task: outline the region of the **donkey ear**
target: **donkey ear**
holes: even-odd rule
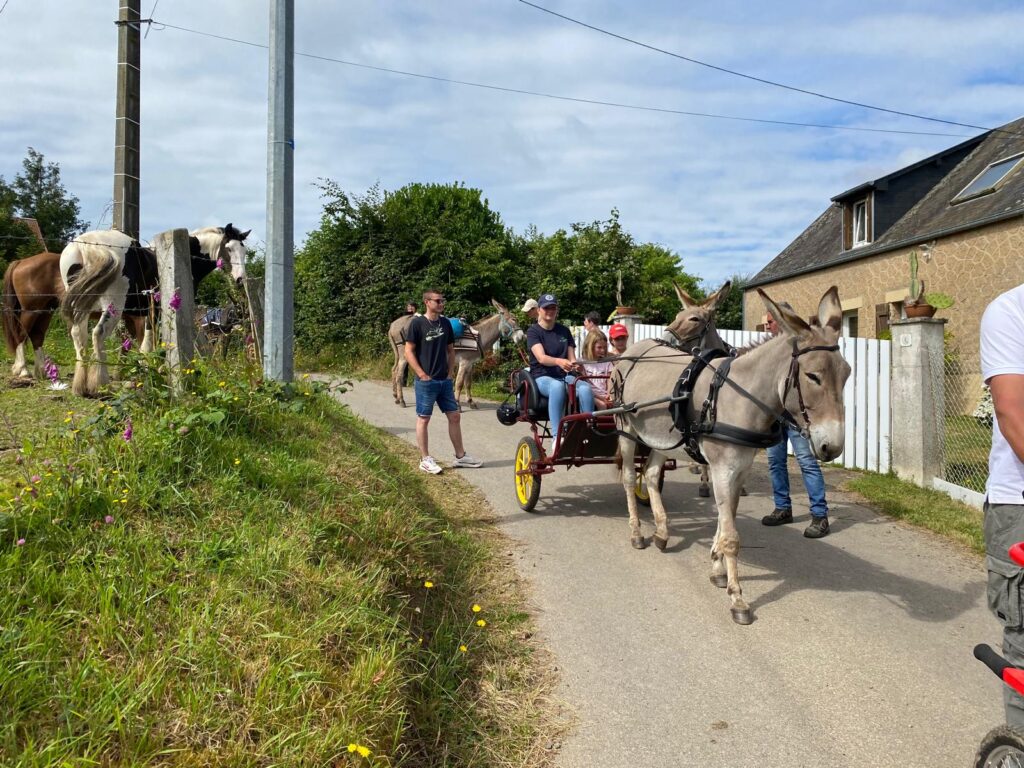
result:
[[[500,313],[504,314],[508,314],[508,310],[501,303],[496,300],[492,298],[491,303]]]
[[[722,286],[722,287],[703,302],[702,306],[709,309],[711,312],[715,311],[728,294],[731,288],[731,280],[727,280]]]
[[[793,310],[780,306],[773,301],[762,289],[758,288],[757,291],[764,302],[766,307],[772,315],[777,321],[781,329],[792,335],[796,335],[810,330],[810,326],[798,315]]]
[[[836,286],[831,286],[821,299],[819,305],[817,318],[822,328],[826,328],[831,330],[838,334],[841,328],[842,322],[842,310],[837,288]]]
[[[677,283],[673,282],[674,289],[679,300],[685,309],[689,309],[699,304]]]

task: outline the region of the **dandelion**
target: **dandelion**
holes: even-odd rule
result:
[[[128,336],[124,338],[124,339],[121,345],[121,349],[125,352],[131,351],[132,345],[132,337]]]
[[[19,538],[16,542],[16,546],[22,546],[26,543],[26,539],[24,538]]]
[[[234,461],[234,465],[238,466],[241,462],[240,458],[235,458]]]
[[[461,652],[465,653],[468,650],[466,645],[460,645],[459,648],[460,652]]]
[[[476,604],[475,603],[472,607],[472,611],[475,613],[479,613],[482,609],[480,605]]]
[[[219,387],[222,388],[226,386],[226,381],[221,380],[218,384]]]
[[[104,518],[104,522],[109,525],[113,523],[115,519],[113,516],[108,514]]]
[[[126,427],[123,432],[121,437],[127,442],[131,442],[133,435],[133,427],[132,422],[130,416],[126,420]]]
[[[309,373],[305,373],[302,375],[302,379],[309,379],[310,375]]]
[[[175,290],[169,302],[169,306],[171,310],[176,311],[180,308],[181,304],[181,297],[177,288]]]
[[[487,624],[486,620],[485,620],[481,618],[476,621],[476,625],[481,628],[486,626]]]
[[[358,753],[361,757],[366,758],[371,754],[371,750],[364,746],[354,743],[350,743],[348,746],[348,753]]]
[[[71,422],[72,420],[72,418],[71,417],[67,417],[64,419],[64,423],[66,424]]]
[[[432,581],[428,580],[424,582],[424,587],[428,589],[430,589],[434,587],[434,583]]]

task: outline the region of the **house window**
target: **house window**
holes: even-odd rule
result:
[[[996,161],[988,166],[958,194],[950,202],[954,204],[986,195],[994,191],[1004,179],[1019,166],[1024,158],[1024,152],[1016,155]]]
[[[848,203],[843,206],[843,249],[848,250],[868,244],[872,241],[872,200],[870,195],[852,203]]]
[[[867,200],[855,203],[853,207],[853,248],[868,243],[867,228]]]
[[[876,333],[876,338],[880,338],[884,334],[890,330],[890,305],[886,303],[875,305]]]
[[[842,313],[842,336],[855,339],[858,335],[858,310],[854,309]]]

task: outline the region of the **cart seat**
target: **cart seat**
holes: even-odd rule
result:
[[[548,417],[548,398],[541,394],[531,373],[526,369],[521,369],[515,373],[515,388],[517,405],[522,413],[524,411],[529,419],[546,421]]]

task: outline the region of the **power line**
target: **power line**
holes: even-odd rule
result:
[[[562,19],[569,22],[628,43],[678,59],[724,73],[756,82],[844,104],[906,117],[984,131],[1000,130],[975,125],[962,123],[853,101],[777,82],[723,67],[670,51],[652,45],[590,24],[554,11],[526,0],[516,0],[521,3],[542,12]]]
[[[539,97],[569,102],[633,110],[704,118],[798,127],[890,134],[965,138],[965,134],[860,127],[778,120],[698,112],[568,96],[450,78],[371,65],[357,62],[296,51],[295,56],[364,69],[415,78],[494,91]],[[162,29],[167,28],[267,50],[266,45],[195,29],[187,28],[163,22],[154,21]]]
[[[0,6],[0,13],[1,15],[6,8],[8,4],[9,0],[4,0],[4,2],[2,6]]]

